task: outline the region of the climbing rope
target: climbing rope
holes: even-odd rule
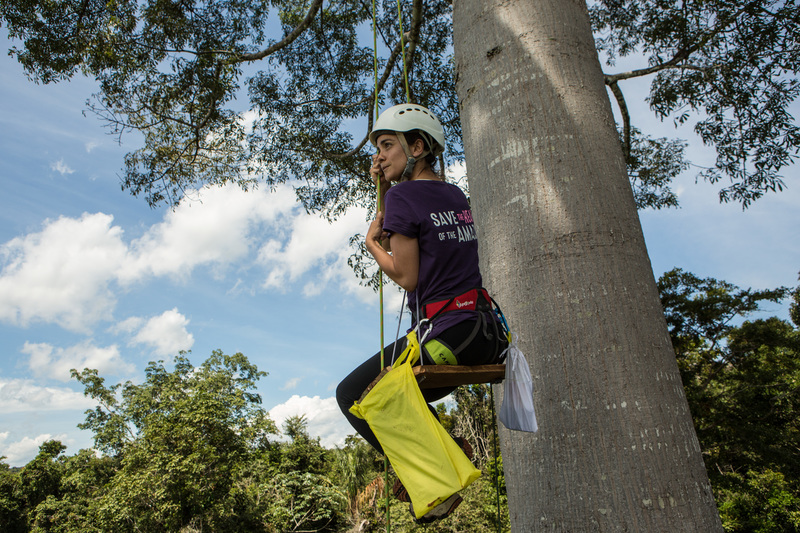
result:
[[[492,422],[493,438],[493,453],[494,459],[493,480],[496,490],[496,519],[497,533],[501,533],[500,485],[499,480],[499,468],[497,444],[497,421],[495,415],[495,406],[494,401],[493,386],[489,383]]]
[[[373,48],[374,92],[374,112],[373,125],[377,120],[379,113],[378,57],[377,46],[377,29],[376,0],[372,0],[372,9]],[[383,271],[379,268],[378,277],[380,320],[380,354],[381,370],[385,368],[384,339],[384,294]],[[400,0],[397,0],[399,31],[403,64],[403,73],[406,97],[406,101],[410,103],[410,93],[408,79],[402,16],[402,8]],[[384,483],[385,493],[386,527],[387,533],[391,531],[389,489],[389,465],[388,458],[384,457]],[[376,184],[376,211],[380,213],[383,209],[381,200],[380,179]]]
[[[373,51],[374,81],[374,115],[372,123],[376,122],[379,114],[378,75],[377,36],[376,13],[376,0],[372,0]],[[380,342],[380,358],[381,370],[385,367],[384,354],[384,301],[383,271],[379,268],[378,277],[379,288]],[[386,529],[387,533],[391,532],[390,513],[389,488],[389,465],[388,458],[384,455],[384,481],[386,524]],[[380,180],[376,180],[376,212],[382,211],[380,188]]]
[[[376,0],[372,0],[372,9],[373,47],[374,87],[374,112],[373,125],[377,120],[379,113],[378,59],[377,44],[377,27]],[[380,320],[380,352],[381,370],[385,368],[384,339],[384,295],[383,272],[380,268],[378,275]],[[402,16],[402,8],[400,0],[397,0],[399,31],[403,64],[403,71],[406,99],[410,103],[410,93],[408,79]],[[391,531],[389,489],[389,467],[388,458],[384,457],[384,474],[386,521],[386,529],[387,533]],[[380,180],[376,184],[376,211],[380,213],[383,209],[381,201]]]
[[[405,49],[401,4],[400,0],[397,0],[399,31],[403,64],[403,69],[404,83],[407,103],[411,103],[410,93],[408,79],[407,67]]]

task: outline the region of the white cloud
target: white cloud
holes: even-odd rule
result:
[[[28,366],[35,376],[59,380],[65,382],[71,380],[70,369],[82,370],[86,368],[97,369],[100,374],[107,374],[118,375],[135,371],[133,365],[124,362],[116,345],[105,347],[98,347],[93,345],[90,339],[67,348],[58,348],[46,343],[34,343],[26,342],[22,349],[22,353],[29,355]]]
[[[141,317],[130,317],[117,323],[110,328],[109,327],[109,331],[116,334],[123,333],[133,334],[137,330],[141,328],[144,323],[144,319]]]
[[[365,301],[374,301],[373,291],[359,285],[347,264],[351,250],[347,244],[351,236],[367,227],[364,210],[353,209],[333,225],[315,214],[308,214],[298,207],[291,187],[283,186],[272,192],[260,190],[245,192],[236,187],[212,187],[189,195],[193,199],[166,213],[163,221],[150,227],[142,237],[125,243],[122,228],[113,224],[113,216],[101,213],[84,214],[79,218],[63,217],[45,222],[41,231],[16,238],[0,245],[0,321],[24,327],[36,322],[53,323],[69,330],[90,334],[94,325],[101,321],[112,321],[120,290],[151,277],[170,277],[187,280],[195,267],[209,266],[220,278],[233,263],[241,273],[255,268],[264,270],[262,288],[284,291],[302,279],[302,290],[306,297],[316,297],[330,284]],[[134,331],[139,325],[127,321],[116,326],[117,331]],[[191,346],[189,334],[177,330],[182,339],[170,345]],[[142,332],[139,341],[153,344],[153,338]],[[169,349],[158,343],[157,350]]]
[[[21,412],[32,412],[41,413],[47,411],[80,410],[82,411],[94,407],[95,402],[82,394],[65,387],[42,387],[31,380],[13,379],[0,379],[0,412],[7,414]]]
[[[64,434],[53,436],[50,434],[42,434],[32,439],[27,436],[19,441],[9,444],[0,454],[6,456],[6,460],[10,466],[19,466],[29,463],[38,453],[39,446],[49,440],[59,440],[63,443],[66,438]]]
[[[346,261],[352,252],[348,244],[352,235],[366,230],[368,224],[365,220],[365,210],[353,208],[333,224],[318,216],[299,212],[290,222],[290,236],[282,241],[272,239],[263,244],[259,251],[258,260],[268,269],[263,285],[266,288],[284,291],[294,282],[313,269],[318,271],[318,276],[304,284],[303,292],[306,297],[315,297],[330,283],[335,283],[342,289],[367,301],[374,299],[374,294],[371,290],[359,285]]]
[[[296,202],[293,192],[287,186],[274,192],[257,190],[245,192],[235,186],[223,187],[211,187],[189,195],[198,197],[193,201],[187,201],[166,214],[164,222],[155,225],[142,237],[131,243],[132,261],[128,263],[120,274],[121,281],[133,281],[149,275],[186,277],[198,265],[211,264],[221,267],[243,259],[248,255],[255,239],[256,229],[265,222],[270,222],[291,211]]]
[[[59,161],[51,163],[50,168],[54,171],[58,172],[62,175],[75,173],[75,171],[66,164],[62,157]]]
[[[445,170],[446,178],[448,182],[456,184],[463,187],[467,182],[467,170],[465,160],[460,162],[457,162],[449,166]]]
[[[158,356],[175,356],[182,350],[190,350],[194,343],[194,336],[187,331],[186,327],[189,323],[188,319],[175,308],[148,320],[141,328],[132,339],[132,343],[144,344],[152,347]],[[138,325],[141,321],[134,318],[124,322],[130,325],[134,323]]]
[[[100,144],[100,143],[96,141],[90,141],[85,143],[85,148],[87,153],[91,153],[94,149],[101,145]]]
[[[46,221],[43,231],[14,239],[0,246],[3,265],[0,274],[0,320],[25,327],[34,320],[55,323],[68,330],[88,332],[91,324],[102,319],[110,319],[116,300],[108,285],[126,259],[127,249],[121,238],[122,230],[116,226],[112,227],[113,216],[98,213],[84,215],[79,219],[62,217],[54,221]]]
[[[342,446],[347,436],[356,432],[343,416],[334,397],[324,398],[293,395],[287,401],[272,408],[268,413],[280,429],[288,417],[305,415],[308,423],[308,433],[313,437],[319,436],[321,444],[326,447]]]

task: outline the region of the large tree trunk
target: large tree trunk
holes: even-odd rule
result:
[[[472,204],[478,229],[484,279],[506,313],[531,366],[540,431],[536,434],[500,430],[512,531],[554,531],[709,532],[722,530],[669,338],[626,171],[583,0],[455,0],[454,31],[458,90]]]

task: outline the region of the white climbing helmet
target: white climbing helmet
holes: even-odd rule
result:
[[[369,136],[369,141],[377,147],[377,138],[384,132],[407,132],[418,129],[427,142],[432,154],[437,156],[444,152],[445,140],[442,126],[438,118],[426,108],[417,104],[398,104],[383,111],[375,123],[372,131]]]

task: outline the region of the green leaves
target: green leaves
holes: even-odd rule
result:
[[[45,83],[63,81],[80,72],[98,79],[100,91],[90,105],[116,136],[138,131],[142,144],[126,156],[122,187],[153,206],[178,204],[188,189],[234,183],[244,188],[288,182],[295,183],[299,202],[307,209],[334,219],[352,205],[371,205],[372,189],[367,174],[369,146],[365,138],[372,121],[375,79],[371,36],[372,8],[365,2],[288,1],[192,0],[184,3],[171,0],[65,0],[6,0],[0,8],[12,39],[22,39],[23,47],[12,49],[31,79]],[[783,170],[798,158],[800,131],[789,111],[800,93],[797,0],[676,2],[656,0],[603,0],[590,5],[597,47],[611,59],[641,52],[649,63],[636,71],[605,75],[622,109],[625,130],[632,128],[619,82],[629,78],[655,74],[648,100],[657,116],[692,125],[702,141],[717,150],[716,163],[699,175],[720,187],[720,201],[736,201],[746,207],[765,193],[783,190]],[[410,99],[432,108],[442,118],[448,142],[447,162],[463,158],[452,55],[451,3],[432,0],[402,2]],[[644,137],[626,141],[632,183],[639,208],[677,205],[669,182],[687,167],[681,142]],[[378,92],[383,105],[406,100],[396,2],[377,2]]]
[[[0,9],[12,37],[23,40],[23,48],[12,50],[34,80],[46,83],[65,80],[80,71],[97,79],[101,89],[89,107],[105,120],[111,132],[120,136],[135,130],[142,138],[141,146],[126,156],[122,187],[153,205],[176,205],[190,188],[235,183],[247,190],[259,183],[270,185],[290,181],[297,185],[298,198],[306,208],[335,218],[351,205],[369,205],[372,189],[368,179],[368,150],[365,145],[374,101],[374,82],[370,5],[362,2],[339,2],[324,6],[322,0],[254,2],[235,0],[165,0],[129,1],[70,0],[63,2],[9,0]],[[403,5],[412,98],[442,112],[456,157],[460,145],[452,67],[447,55],[452,46],[449,25],[450,5],[445,2],[416,0]],[[393,101],[405,101],[396,2],[387,0],[378,4],[379,92]],[[243,87],[250,101],[244,102]]]
[[[289,417],[282,430],[290,441],[269,440],[278,430],[260,407],[260,398],[254,391],[258,379],[265,375],[242,354],[227,355],[215,350],[205,362],[195,367],[185,353],[178,356],[169,368],[161,361],[148,364],[142,384],[129,382],[108,386],[95,370],[72,371],[89,395],[101,404],[88,412],[86,426],[113,456],[99,456],[92,450],[82,450],[74,456],[63,457],[64,446],[55,440],[43,444],[37,457],[17,472],[0,462],[0,528],[4,531],[54,531],[68,533],[103,531],[213,531],[217,532],[342,531],[356,526],[383,527],[385,489],[382,457],[359,437],[349,436],[343,448],[325,449],[318,438],[309,436],[306,416]],[[477,454],[476,458],[491,472],[465,490],[465,501],[446,522],[429,526],[430,531],[493,530],[498,513],[493,472],[503,473],[498,459],[488,457],[486,436],[491,420],[488,386],[467,387],[458,395],[457,408],[446,416],[465,431]],[[415,531],[407,505],[392,498],[392,530]],[[502,526],[507,529],[506,495],[499,498]]]
[[[687,120],[687,111],[697,119],[693,127],[704,143],[714,147],[717,153],[715,165],[699,174],[713,184],[728,180],[731,184],[720,188],[720,201],[736,201],[746,207],[767,192],[781,191],[784,186],[781,171],[796,160],[800,149],[800,131],[788,110],[800,93],[800,84],[796,78],[800,57],[796,36],[800,31],[800,5],[794,0],[753,1],[749,0],[676,3],[657,0],[604,0],[592,4],[591,12],[598,50],[607,53],[611,60],[638,52],[647,56],[648,66],[637,71],[607,76],[607,83],[656,73],[648,100],[653,111],[663,119],[673,115],[680,124]]]
[[[677,197],[670,188],[672,181],[689,166],[684,157],[685,142],[680,140],[671,140],[664,138],[655,139],[642,136],[638,129],[631,127],[630,146],[626,159],[629,177],[638,209],[652,208],[657,209],[668,207],[675,207],[679,204]]]
[[[177,355],[172,372],[161,362],[148,364],[143,384],[126,383],[107,387],[94,369],[72,373],[86,388],[86,394],[100,403],[96,409],[87,411],[87,422],[80,427],[93,430],[97,447],[119,458],[121,464],[96,508],[101,521],[113,530],[143,529],[148,530],[178,530],[186,526],[220,528],[233,518],[235,487],[243,467],[269,449],[269,436],[277,433],[277,428],[260,406],[260,396],[254,392],[258,380],[265,375],[242,354],[226,355],[217,350],[199,367],[195,367],[184,354]]]
[[[676,268],[662,275],[658,282],[658,287],[673,342],[681,343],[685,341],[702,342],[714,346],[720,345],[733,327],[731,323],[736,317],[744,317],[758,310],[761,303],[765,301],[777,302],[789,295],[789,289],[782,287],[777,289],[759,290],[741,290],[733,284],[712,278],[701,279],[692,274]],[[679,343],[676,350],[681,351]]]
[[[720,514],[726,531],[736,533],[754,532],[769,533],[794,532],[800,530],[800,497],[797,492],[796,483],[791,483],[780,473],[768,469],[763,472],[748,472],[744,475],[729,473],[725,475],[725,481],[718,493],[721,497]]]
[[[796,452],[800,441],[800,332],[788,322],[774,317],[749,321],[742,320],[758,310],[763,302],[779,302],[791,294],[796,297],[799,291],[782,288],[770,290],[740,289],[732,284],[711,278],[703,279],[676,269],[660,277],[659,288],[690,407],[713,489],[727,531],[796,531],[800,520],[800,461]]]

